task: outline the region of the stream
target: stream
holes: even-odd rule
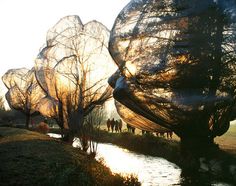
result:
[[[107,143],[99,143],[97,153],[96,159],[104,162],[106,166],[110,168],[112,172],[117,173],[126,176],[131,174],[138,177],[138,179],[142,184],[142,186],[162,186],[179,185],[188,186],[192,185],[197,186],[231,186],[230,184],[218,182],[213,180],[201,180],[198,178],[186,178],[181,175],[182,170],[176,165],[164,159],[164,158],[149,156],[133,152],[115,145]],[[79,139],[75,139],[73,146],[76,147],[80,147]],[[61,135],[51,133],[47,135],[57,138]]]
[[[176,185],[180,183],[181,176],[181,169],[177,165],[173,164],[162,158],[158,158],[135,153],[125,149],[116,146],[111,144],[99,144],[98,149],[98,154],[97,158],[103,158],[107,166],[114,172],[119,173],[125,175],[130,174],[137,175],[138,179],[144,186],[153,185]]]

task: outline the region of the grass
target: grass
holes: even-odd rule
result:
[[[100,131],[99,136],[97,140],[100,142],[105,143],[111,143],[128,149],[132,151],[133,151],[147,155],[162,157],[163,157],[168,160],[177,164],[180,164],[180,147],[179,142],[172,140],[168,140],[160,137],[156,137],[152,135],[135,135],[131,133],[126,132],[122,133],[109,133],[105,131]]]
[[[175,135],[173,136],[173,140],[166,139],[161,137],[157,137],[152,135],[135,135],[131,133],[126,132],[120,133],[115,133],[107,132],[105,127],[102,128],[104,129],[99,132],[99,136],[96,140],[102,143],[111,143],[123,147],[132,151],[147,155],[162,157],[176,164],[181,166],[182,159],[181,154],[180,143],[180,139]],[[215,137],[215,143],[218,144],[221,150],[219,151],[221,155],[226,156],[230,155],[232,158],[236,158],[236,124],[230,126],[230,128],[227,133],[220,137]],[[60,130],[56,129],[50,129],[50,132],[60,134]],[[209,152],[209,155],[212,154],[214,155],[215,152]]]
[[[85,186],[94,185],[139,185],[136,179],[124,178],[117,174],[112,174],[111,170],[93,159],[92,159],[83,152],[59,141],[42,134],[22,129],[4,127],[0,127],[0,174],[1,186],[13,186],[22,185],[26,186],[39,185],[62,186],[87,185]]]
[[[223,135],[219,137],[216,137],[215,140],[216,143],[219,144],[220,148],[232,154],[235,154],[236,156],[236,124],[235,122],[231,124],[229,130]]]
[[[113,175],[110,170],[94,160],[92,160],[84,153],[68,146],[57,140],[53,140],[47,136],[37,133],[24,130],[9,128],[0,128],[0,175],[1,185],[75,185],[138,185],[136,178],[123,178],[119,175]],[[100,131],[97,140],[101,143],[111,143],[142,154],[162,157],[178,165],[183,168],[182,164],[183,158],[181,155],[180,142],[177,140],[170,140],[150,135],[135,135],[126,132],[122,133],[109,133],[106,131]],[[223,150],[216,149],[207,151],[207,156],[205,160],[209,165],[212,159],[222,168],[213,172],[205,172],[198,174],[198,178],[203,176],[217,180],[236,183],[236,176],[231,173],[228,169],[235,168],[236,162],[236,155],[234,146],[231,145],[235,143],[236,136],[234,132],[236,125],[232,125],[227,133],[221,137],[215,140]],[[60,133],[60,129],[54,129],[49,132]],[[187,164],[191,163],[186,159]],[[217,169],[217,166],[210,167]]]
[[[130,150],[136,152],[144,154],[158,157],[162,157],[180,166],[182,170],[182,176],[189,177],[194,177],[198,179],[210,179],[214,180],[223,181],[230,183],[236,184],[236,170],[233,171],[231,170],[236,168],[236,154],[229,150],[221,149],[213,147],[205,150],[203,156],[197,156],[192,158],[187,156],[185,158],[181,152],[180,142],[175,140],[170,140],[150,135],[146,135],[142,136],[138,135],[134,135],[130,133],[109,133],[106,131],[101,131],[99,136],[98,141],[104,143],[112,143]],[[199,160],[203,158],[205,163],[209,168],[209,170],[205,170],[200,167]]]

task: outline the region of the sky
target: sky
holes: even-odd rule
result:
[[[8,69],[25,67],[29,69],[33,67],[35,59],[40,49],[46,41],[46,36],[47,30],[53,26],[63,17],[69,15],[78,15],[84,24],[92,20],[96,20],[103,23],[110,31],[112,27],[116,17],[122,9],[130,0],[0,0],[0,52],[1,55],[0,60],[0,75],[1,77]],[[4,95],[7,90],[0,80],[0,95]]]

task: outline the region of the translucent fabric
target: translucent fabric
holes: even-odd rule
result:
[[[46,96],[44,92],[38,84],[34,75],[35,71],[33,67],[31,70],[29,70],[25,68],[21,68],[19,69],[13,69],[9,70],[3,75],[2,79],[4,83],[8,89],[8,91],[6,94],[6,98],[9,104],[9,106],[15,109],[23,111],[32,114],[37,111],[40,104],[40,100]]]
[[[117,101],[115,101],[115,105],[117,109],[118,114],[119,114],[124,121],[131,126],[137,128],[141,130],[152,132],[166,132],[170,131],[169,129],[162,127],[159,125],[142,116],[142,115],[137,114],[128,108]]]
[[[119,71],[109,79],[110,84],[114,89],[114,98],[134,112],[160,126],[173,130],[181,137],[212,137],[223,134],[229,128],[229,119],[234,118],[235,114],[232,111],[235,104],[236,68],[235,64],[236,60],[235,50],[236,28],[235,1],[195,0],[132,0],[120,13],[116,19],[111,34],[109,44],[109,50],[114,60],[119,67]]]
[[[78,16],[68,16],[63,18],[53,27],[47,32],[47,45],[40,52],[35,62],[36,76],[39,83],[49,96],[47,99],[53,99],[53,104],[49,107],[56,108],[52,105],[57,105],[57,108],[63,112],[64,128],[70,128],[69,123],[70,114],[75,113],[80,109],[83,114],[84,115],[88,114],[95,106],[103,104],[112,94],[112,90],[107,81],[108,77],[115,71],[116,67],[108,51],[108,43],[110,32],[104,25],[96,21],[92,21],[84,25],[82,23]]]

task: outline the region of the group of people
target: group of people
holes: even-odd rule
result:
[[[165,133],[166,133],[166,138],[168,139],[172,139],[173,133],[173,131],[168,131],[166,132],[156,132],[156,135],[164,138],[165,137]]]
[[[130,132],[134,134],[135,134],[135,127],[130,126],[132,125],[127,124],[127,128],[128,132]]]
[[[112,132],[116,131],[114,132],[121,132],[122,130],[122,124],[123,126],[122,121],[121,119],[117,120],[116,121],[114,118],[110,120],[109,118],[107,121],[107,128],[109,132],[111,130]]]
[[[121,119],[117,120],[116,121],[113,117],[112,119],[108,119],[107,122],[107,127],[108,131],[115,132],[122,132],[122,126],[123,124]],[[172,139],[173,133],[173,131],[168,131],[166,132],[155,132],[156,134],[156,136],[163,137],[163,138],[166,137],[168,139]],[[132,133],[135,134],[135,127],[134,127],[127,123],[126,125],[127,129],[127,131]],[[142,135],[146,134],[150,134],[152,132],[150,132],[143,130],[142,131]]]
[[[168,139],[172,139],[173,133],[173,131],[168,131],[166,132],[155,132],[155,133],[157,137],[161,137],[165,138],[166,137]],[[142,135],[148,134],[152,134],[152,133],[148,131],[142,130]]]

